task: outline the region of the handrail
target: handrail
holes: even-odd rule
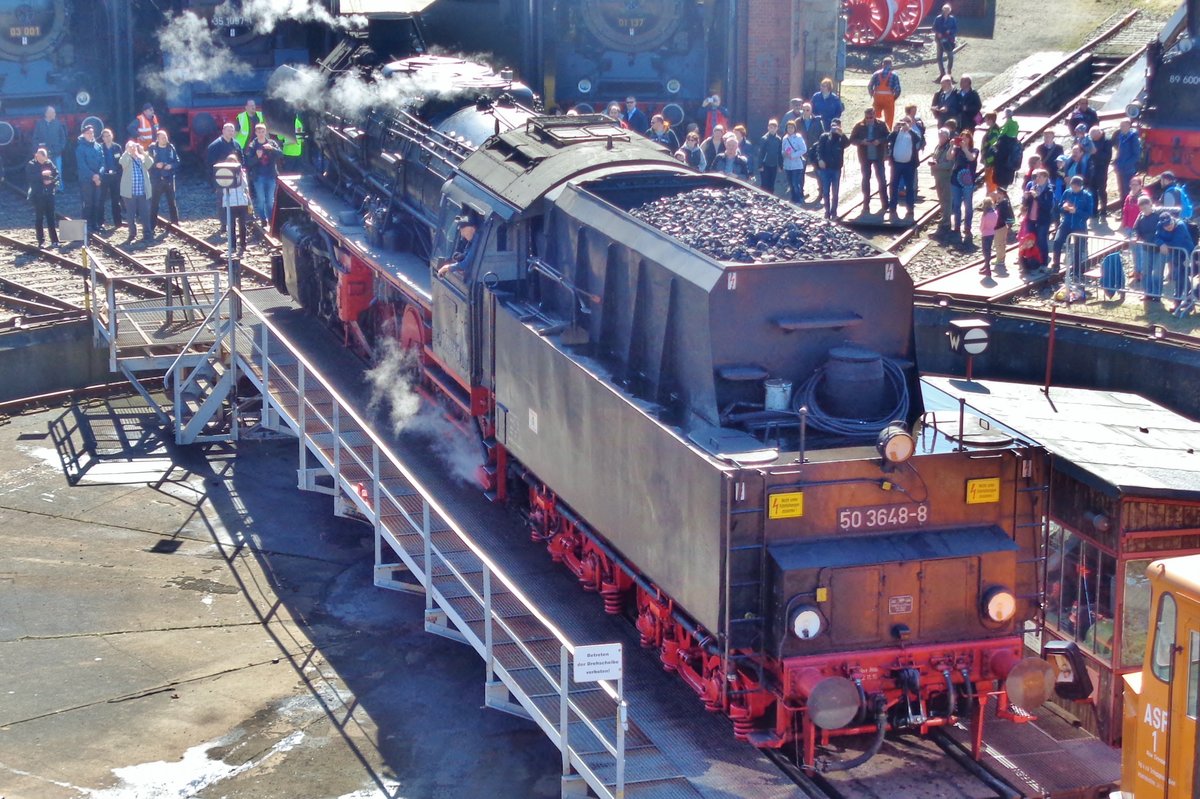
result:
[[[210,310],[197,326],[191,337],[181,349],[179,353],[167,368],[165,374],[176,374],[181,365],[183,360],[190,352],[201,332],[208,328],[214,314],[220,310],[228,296],[235,289],[227,288],[214,302]],[[194,382],[195,372],[188,379],[188,384]],[[182,390],[183,386],[179,385],[177,394]]]
[[[243,308],[255,316],[264,327],[286,347],[299,364],[322,384],[323,388],[342,412],[347,413],[360,429],[400,473],[404,480],[420,493],[428,505],[450,528],[459,539],[481,562],[529,611],[570,653],[574,654],[575,646],[558,627],[542,614],[524,592],[511,581],[492,560],[453,520],[449,513],[435,500],[431,498],[432,494],[417,477],[404,466],[386,443],[375,434],[371,427],[333,387],[281,330],[262,314],[240,289],[234,287],[231,291],[244,301]],[[617,693],[608,680],[598,683],[613,700],[619,699]]]
[[[601,681],[572,689],[569,664],[577,648],[464,532],[367,423],[289,339],[236,287],[229,291],[241,301],[255,327],[248,326],[243,318],[233,320],[234,369],[239,362],[262,391],[265,409],[273,405],[300,437],[301,474],[307,474],[306,457],[310,448],[325,471],[334,477],[335,492],[343,492],[376,527],[376,569],[389,565],[380,559],[380,541],[385,541],[424,584],[427,614],[437,606],[449,622],[425,622],[456,633],[484,657],[490,686],[495,674],[527,714],[561,749],[564,777],[574,770],[603,797],[614,799],[625,795],[624,759],[628,711],[621,682]],[[557,676],[550,664],[543,663],[494,605],[493,579],[500,591],[518,600],[520,617],[531,617],[558,642],[560,656]],[[513,672],[532,668],[558,697],[558,723],[534,698],[542,694],[531,692],[515,680]],[[587,756],[602,751],[616,760],[616,778],[612,792]],[[434,542],[430,523],[433,513],[454,537],[455,552],[446,552]],[[579,693],[599,691],[612,702],[611,711],[586,712]],[[514,645],[524,660],[498,661],[493,651],[496,630],[507,636],[504,645]],[[449,599],[434,580],[435,569],[456,581],[457,600],[467,600],[466,607]],[[601,748],[573,746],[572,724],[579,724],[590,733]],[[420,499],[421,521],[417,520],[392,489],[394,485]],[[483,579],[482,594],[457,562],[466,554],[473,575],[479,566]],[[423,544],[423,557],[396,538],[415,532]],[[474,629],[468,619],[472,608],[483,610],[483,630]],[[407,523],[402,529],[390,530],[383,518],[394,513]],[[369,491],[348,474],[357,475],[359,469],[371,476]],[[288,369],[273,364],[272,351],[286,353]],[[306,387],[314,382],[320,386],[320,401],[309,397]],[[237,352],[237,337],[245,335],[248,349]],[[612,736],[601,725],[610,718],[616,726]],[[383,457],[395,471],[381,469]]]

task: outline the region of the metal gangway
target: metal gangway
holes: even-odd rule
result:
[[[108,347],[114,371],[121,370],[174,428],[178,443],[239,439],[240,408],[250,399],[237,396],[239,382],[255,387],[258,427],[296,437],[298,445],[298,488],[332,495],[336,513],[355,516],[374,527],[374,585],[425,596],[425,630],[472,646],[485,662],[485,705],[533,721],[561,751],[562,795],[619,799],[669,788],[672,796],[701,796],[689,782],[670,769],[652,740],[630,719],[622,679],[579,683],[572,678],[581,649],[554,625],[453,519],[390,447],[250,299],[217,270],[129,278],[111,274],[95,252],[84,249],[90,271],[96,344]],[[176,300],[120,300],[117,290],[124,280],[174,280]],[[175,401],[167,408],[143,384],[146,371],[161,369],[165,391]],[[626,750],[636,755],[639,774],[626,780]]]

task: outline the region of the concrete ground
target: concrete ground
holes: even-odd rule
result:
[[[218,797],[300,799],[390,797],[557,797],[558,754],[531,723],[482,708],[483,663],[452,642],[427,634],[422,629],[422,599],[373,588],[370,529],[332,515],[330,498],[296,491],[294,442],[241,442],[236,451],[163,445],[152,418],[134,402],[113,400],[19,416],[0,427],[0,713],[0,799],[158,799]]]

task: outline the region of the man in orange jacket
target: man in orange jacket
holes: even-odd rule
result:
[[[146,103],[141,113],[136,116],[134,123],[131,127],[134,138],[142,146],[143,150],[148,150],[151,145],[155,143],[159,125],[152,103]]]

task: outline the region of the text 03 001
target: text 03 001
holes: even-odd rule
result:
[[[930,512],[928,503],[906,503],[904,504],[874,506],[855,508],[843,508],[838,511],[838,525],[841,530],[874,529],[893,528],[923,525],[929,521]]]

